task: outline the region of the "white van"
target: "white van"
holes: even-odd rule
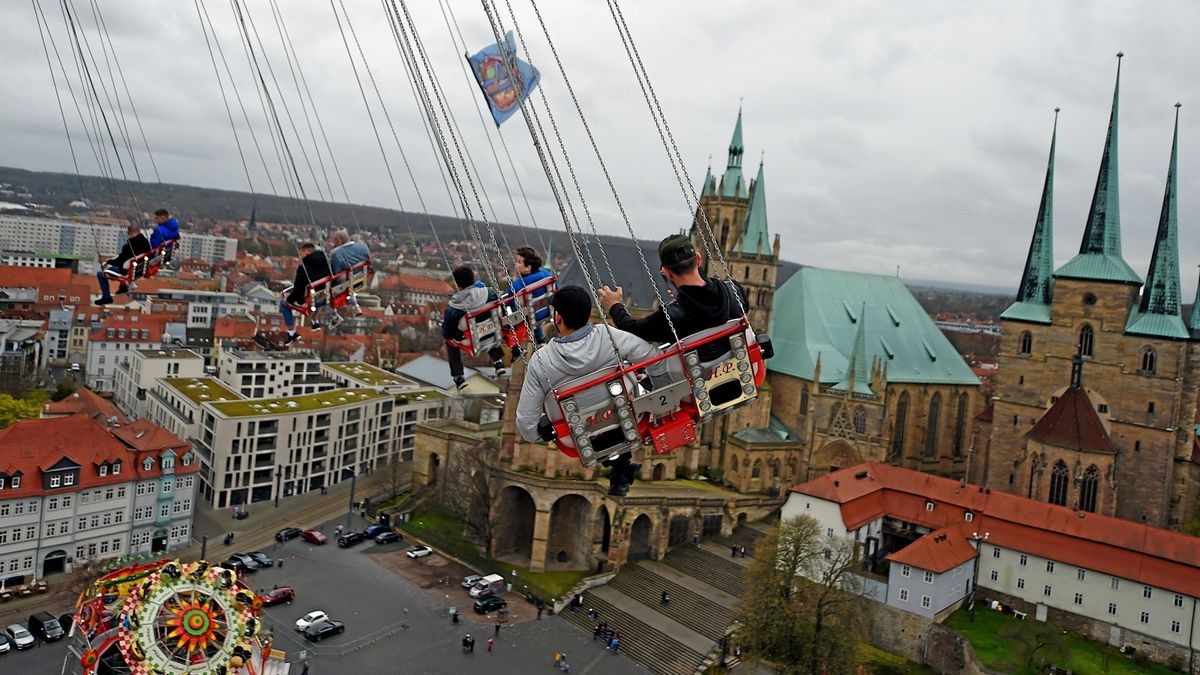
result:
[[[468,592],[471,598],[479,598],[491,595],[498,595],[504,590],[506,583],[503,576],[496,574],[492,574],[484,577],[475,583]]]

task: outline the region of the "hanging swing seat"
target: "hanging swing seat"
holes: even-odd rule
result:
[[[319,308],[326,306],[336,309],[346,305],[351,296],[367,288],[372,271],[371,260],[368,259],[327,277],[311,281],[306,288],[304,300],[300,303],[285,302],[289,308],[298,313],[308,316],[315,315]],[[284,290],[284,298],[290,295],[291,287]]]
[[[447,345],[458,349],[470,356],[481,354],[505,343],[503,306],[504,300],[495,300],[488,303],[464,316],[463,339],[446,339]]]
[[[527,325],[531,322],[545,331],[552,325],[552,316],[551,301],[557,289],[557,278],[552,275],[520,289],[506,298],[507,303],[514,309],[514,315],[520,314],[520,321]]]
[[[107,278],[123,284],[132,285],[135,280],[142,278],[153,278],[178,247],[179,239],[175,238],[166,241],[150,251],[135,256],[129,259],[124,270],[119,270],[105,266],[104,273]]]
[[[668,454],[697,440],[697,427],[715,417],[754,402],[765,378],[764,359],[773,355],[768,335],[755,336],[745,316],[693,335],[665,348],[659,355],[634,364],[612,366],[568,382],[554,389],[547,397],[544,406],[560,452],[577,458],[587,467],[646,445],[657,454]],[[655,378],[652,389],[639,380],[637,373],[665,360],[668,374]],[[729,351],[710,361],[701,361],[700,348],[722,341],[729,342]]]

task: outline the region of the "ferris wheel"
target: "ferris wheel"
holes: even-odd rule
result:
[[[116,629],[84,653],[81,660],[85,673],[101,675],[149,675],[153,673],[179,674],[200,672],[220,674],[238,672],[261,646],[257,638],[262,625],[258,617],[262,604],[252,591],[240,583],[234,571],[210,566],[204,561],[183,564],[173,560],[146,577],[144,582],[130,589],[115,620]]]

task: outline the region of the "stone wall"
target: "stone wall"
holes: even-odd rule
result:
[[[967,640],[950,629],[918,615],[875,602],[870,639],[873,646],[929,666],[942,673],[958,673],[966,675],[987,675],[992,672],[983,667]]]

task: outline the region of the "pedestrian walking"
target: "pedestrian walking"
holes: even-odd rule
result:
[[[278,566],[281,570],[284,565],[284,559],[282,558],[280,558],[278,562]]]
[[[541,620],[542,614],[544,610],[543,605],[539,604],[537,608],[537,613],[536,620],[539,621]]]
[[[554,655],[554,663],[555,667],[558,667],[562,660],[563,654],[557,650]]]
[[[589,608],[587,614],[590,621],[596,621],[598,617],[598,614],[594,608]]]
[[[501,628],[501,625],[498,619],[497,621],[494,628],[494,634],[495,636],[499,636]]]
[[[615,635],[611,640],[609,645],[607,649],[612,651],[615,654],[619,648],[619,640]]]
[[[494,644],[494,640],[493,638],[489,638],[487,642],[487,650],[490,654],[492,652]]]
[[[731,545],[731,557],[737,557],[738,550],[738,546],[736,545]]]
[[[561,663],[560,668],[560,670],[565,673],[565,672],[569,672],[570,668],[570,665],[565,660]]]
[[[664,590],[661,594],[661,604],[665,606],[669,604],[670,600],[670,597],[668,592]]]
[[[309,661],[305,660],[303,664],[303,669],[302,667],[301,675],[308,675],[309,671],[310,665]]]
[[[600,635],[602,630],[601,626],[598,622],[594,627],[593,636],[593,641],[597,640]]]
[[[747,557],[746,556],[746,548],[744,545],[740,547],[740,556],[743,558]]]

